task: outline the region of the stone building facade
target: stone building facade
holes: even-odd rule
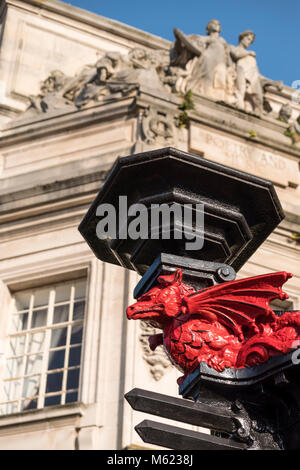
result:
[[[207,26],[207,36],[187,35],[176,29],[173,43],[125,25],[54,0],[2,0],[0,8],[0,295],[1,302],[0,329],[0,449],[122,449],[143,446],[133,427],[145,417],[129,408],[123,397],[133,386],[177,396],[176,372],[161,349],[150,352],[147,342],[149,327],[142,323],[127,321],[124,313],[138,279],[137,273],[98,261],[78,232],[77,227],[102,184],[109,169],[117,157],[152,149],[171,146],[273,181],[286,218],[237,275],[245,277],[284,269],[295,274],[285,286],[290,299],[277,308],[300,308],[300,179],[299,168],[300,146],[300,102],[294,89],[261,76],[257,68],[255,54],[248,49],[256,37],[249,31],[240,34],[239,45],[229,45],[220,35],[220,23],[212,20]]]

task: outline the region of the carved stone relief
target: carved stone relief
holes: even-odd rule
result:
[[[151,374],[156,381],[159,381],[163,376],[166,370],[171,367],[171,363],[163,349],[163,346],[159,346],[153,351],[150,350],[148,341],[149,335],[156,334],[156,329],[145,322],[141,320],[140,325],[141,333],[139,336],[139,340],[144,352],[143,358],[148,365],[149,365]]]
[[[142,86],[153,90],[157,93],[177,93],[184,94],[191,90],[195,94],[199,94],[215,101],[220,101],[252,114],[261,115],[271,112],[272,108],[264,94],[269,87],[282,88],[282,82],[274,82],[260,75],[257,64],[255,52],[248,49],[255,40],[255,35],[250,29],[239,34],[238,45],[230,45],[221,35],[221,26],[219,21],[213,20],[206,25],[206,36],[196,34],[186,35],[178,29],[174,29],[175,40],[169,50],[148,50],[137,46],[124,55],[115,51],[106,53],[94,64],[85,66],[73,77],[68,77],[59,71],[52,72],[41,85],[41,93],[35,97],[29,97],[30,105],[25,114],[45,113],[51,110],[70,106],[82,108],[104,100],[110,100],[133,93]],[[149,117],[147,138],[151,140],[162,136],[164,140],[168,140],[168,134],[172,131],[162,118],[156,121]]]
[[[40,94],[36,96],[29,96],[30,104],[28,108],[25,112],[26,116],[33,115],[41,113],[46,113],[50,111],[58,109],[62,109],[66,107],[74,107],[74,105],[70,99],[65,95],[65,89],[67,84],[70,80],[70,77],[68,77],[62,72],[58,70],[55,70],[50,73],[50,75],[41,83]]]
[[[148,144],[159,143],[163,145],[176,145],[176,129],[174,123],[174,118],[175,117],[164,111],[160,111],[152,107],[149,107],[144,111],[141,124],[142,126],[142,137]]]
[[[142,85],[149,88],[166,93],[166,89],[162,80],[162,72],[168,61],[169,51],[150,51],[140,48],[134,48],[126,55],[115,52],[108,52],[93,65],[84,66],[74,77],[68,77],[61,72],[57,71],[52,72],[41,84],[41,93],[35,97],[29,97],[31,103],[24,114],[37,114],[68,106],[80,108],[105,100],[109,100],[128,95],[136,90]]]
[[[278,116],[281,121],[288,123],[290,120],[292,116],[292,108],[290,104],[288,103],[284,103],[286,104],[283,104],[279,111],[279,115]]]
[[[190,89],[194,92],[217,101],[222,101],[248,112],[260,115],[264,112],[264,93],[268,87],[272,86],[281,89],[283,82],[274,82],[265,78],[260,75],[257,65],[255,52],[246,49],[254,42],[255,34],[251,31],[246,31],[240,34],[238,46],[229,45],[220,35],[222,29],[218,20],[211,20],[206,27],[207,36],[193,35],[187,36],[178,29],[174,29],[175,42],[171,51],[171,66],[173,70],[176,66],[181,68],[182,72],[180,76],[175,82],[174,87],[176,91],[185,92]]]

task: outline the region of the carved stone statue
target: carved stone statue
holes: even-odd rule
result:
[[[92,100],[98,100],[99,96],[106,94],[106,82],[124,66],[124,61],[122,55],[117,52],[109,52],[102,57],[92,66],[84,67],[81,72],[70,81],[65,92],[65,96],[72,100],[77,107],[80,107]]]
[[[187,72],[185,82],[185,91],[190,89],[194,92],[216,100],[226,101],[227,89],[227,72],[231,65],[231,61],[228,46],[226,42],[220,35],[221,30],[220,21],[213,20],[208,23],[206,28],[207,36],[194,35],[186,36],[176,28],[174,32],[176,39],[171,55],[171,66],[177,65],[182,68]]]
[[[279,112],[279,119],[284,122],[288,123],[290,120],[292,116],[292,108],[290,104],[291,103],[286,103],[282,105]]]
[[[99,59],[94,66],[90,66],[83,69],[68,85],[65,95],[74,101],[75,105],[79,108],[86,105],[91,102],[100,101],[105,97],[118,93],[125,95],[138,88],[141,84],[165,91],[158,74],[168,61],[168,55],[164,50],[164,54],[159,51],[148,52],[144,49],[138,47],[131,50],[127,55],[123,55],[117,52],[109,52]]]
[[[226,41],[220,36],[221,28],[220,23],[216,20],[211,20],[206,27],[207,36],[202,39],[202,53],[199,58],[195,61],[195,65],[192,70],[191,76],[187,83],[188,88],[215,100],[226,100],[227,78],[227,68],[229,68],[231,64]]]
[[[255,40],[255,34],[248,30],[240,34],[238,46],[229,45],[220,35],[221,27],[219,20],[211,20],[206,27],[206,36],[196,34],[186,35],[178,29],[174,29],[175,41],[169,50],[150,50],[136,46],[125,55],[115,51],[106,52],[95,64],[86,65],[73,77],[68,77],[60,71],[53,71],[42,83],[39,95],[29,97],[30,104],[24,116],[46,112],[71,106],[79,108],[93,105],[104,100],[110,100],[131,94],[141,87],[153,89],[157,94],[178,93],[185,94],[190,90],[196,95],[201,95],[212,100],[223,102],[242,110],[259,115],[272,112],[272,108],[265,95],[268,87],[273,86],[280,90],[283,82],[273,82],[260,75],[257,64],[255,52],[247,49]],[[167,133],[165,128],[152,130],[155,133]]]
[[[137,89],[141,85],[166,93],[166,89],[164,85],[164,72],[169,63],[169,51],[148,51],[142,48],[137,48],[132,49],[129,53],[125,55],[118,52],[108,52],[98,59],[95,64],[84,66],[78,74],[71,78],[66,76],[61,71],[54,71],[42,82],[40,94],[35,97],[29,97],[31,103],[27,110],[25,111],[26,115],[47,112],[53,108],[63,108],[70,105],[79,108],[103,100],[106,96],[110,99],[118,94],[125,95]]]
[[[247,48],[255,41],[255,34],[251,31],[245,31],[239,35],[239,45],[236,47],[231,45],[230,52],[232,58],[236,64],[236,87],[237,105],[240,109],[244,109],[251,112],[257,111],[262,112],[263,92],[256,60],[256,53],[253,51],[248,51]]]
[[[264,102],[264,93],[268,87],[272,86],[280,90],[282,87],[282,82],[274,81],[267,79],[259,74],[256,58],[256,53],[253,51],[248,51],[247,48],[255,41],[255,34],[250,30],[242,32],[239,36],[239,43],[238,47],[230,46],[230,53],[232,58],[236,64],[236,106],[240,109],[259,115],[263,113],[264,109],[269,112],[273,109]]]
[[[29,96],[30,104],[26,111],[26,116],[34,116],[39,114],[48,112],[64,108],[67,106],[73,106],[72,102],[64,96],[65,88],[66,85],[70,79],[61,71],[56,70],[51,72],[49,76],[42,82],[40,90],[40,94],[36,96]]]

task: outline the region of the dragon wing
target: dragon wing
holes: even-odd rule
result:
[[[282,291],[281,287],[292,275],[285,272],[279,272],[233,281],[218,285],[186,295],[183,299],[183,304],[187,307],[187,312],[191,315],[199,315],[203,318],[212,321],[218,321],[232,330],[241,340],[245,338],[241,327],[246,327],[251,328],[255,332],[259,332],[256,322],[259,316],[261,321],[268,320],[276,321],[276,315],[268,304],[272,300],[278,298],[283,300],[289,297]]]

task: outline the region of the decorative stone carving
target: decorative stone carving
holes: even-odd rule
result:
[[[279,114],[279,118],[280,120],[288,123],[290,121],[292,114],[292,108],[290,104],[288,103],[284,103],[280,109]]]
[[[300,140],[300,114],[297,119],[292,119],[292,114],[293,110],[289,102],[288,102],[284,104],[283,104],[279,112],[278,119],[288,124],[287,128],[284,134],[291,139],[292,143],[293,144],[297,144]]]
[[[151,351],[149,345],[148,339],[149,335],[153,335],[156,333],[156,329],[144,321],[141,321],[140,324],[141,333],[139,337],[140,345],[141,343],[144,353],[143,358],[150,367],[150,371],[154,379],[158,381],[162,378],[167,368],[171,367],[171,364],[162,346],[161,347],[157,347],[155,351]]]
[[[70,100],[65,96],[65,92],[66,86],[70,78],[60,71],[56,70],[51,72],[49,76],[42,82],[40,90],[40,94],[36,96],[29,96],[30,104],[26,111],[26,116],[49,112],[54,110],[61,109],[67,106],[74,106],[71,100]]]
[[[42,84],[41,93],[36,97],[30,97],[30,105],[26,113],[39,113],[68,106],[80,108],[105,100],[110,100],[133,93],[141,86],[164,94],[172,92],[184,94],[191,90],[194,94],[198,94],[216,101],[221,101],[248,112],[259,115],[272,110],[263,94],[269,86],[276,86],[279,90],[283,83],[270,81],[260,75],[257,65],[255,52],[247,49],[255,40],[255,34],[249,30],[240,34],[238,46],[229,45],[220,35],[221,27],[219,20],[212,20],[206,26],[206,36],[194,34],[187,36],[177,28],[174,29],[175,41],[169,50],[148,50],[137,46],[124,55],[116,51],[105,53],[95,64],[85,66],[76,76],[71,78],[58,71],[51,72]],[[157,138],[162,131],[164,135],[171,130],[166,125],[164,130],[154,131],[149,138]]]
[[[300,114],[297,119],[293,121],[291,125],[288,128],[285,134],[286,135],[291,138],[293,144],[296,144],[300,142]]]
[[[47,112],[53,109],[61,109],[67,106],[75,106],[79,108],[107,99],[112,99],[119,96],[127,95],[139,88],[141,84],[146,87],[165,93],[166,89],[163,83],[163,79],[164,69],[169,61],[169,55],[168,51],[150,51],[140,48],[134,48],[126,56],[117,52],[108,52],[103,56],[93,65],[84,66],[75,77],[68,77],[59,71],[52,72],[44,81],[41,86],[41,91],[39,95],[35,97],[29,97],[31,103],[26,111],[26,115]]]
[[[294,128],[296,133],[300,136],[300,114],[294,123]]]
[[[217,101],[223,101],[240,109],[260,115],[268,107],[264,106],[264,92],[268,86],[274,86],[279,90],[283,82],[275,82],[262,77],[259,73],[256,61],[256,53],[246,49],[254,42],[255,34],[251,31],[246,31],[240,34],[238,46],[229,45],[220,35],[221,29],[220,23],[216,20],[211,20],[206,27],[207,36],[192,35],[186,36],[178,29],[174,30],[176,40],[171,51],[171,61],[172,71],[174,66],[181,67],[181,73],[177,73],[177,80],[175,84],[175,90],[183,93],[190,89],[196,94],[202,95]]]
[[[242,109],[252,112],[258,111],[260,113],[262,112],[263,94],[263,90],[256,61],[256,55],[254,51],[248,51],[247,48],[255,41],[255,34],[251,31],[245,31],[239,35],[239,44],[237,47],[231,46],[231,56],[236,64],[236,86],[237,106]]]
[[[164,57],[160,54],[151,53],[141,48],[133,48],[126,57],[116,52],[108,53],[96,63],[93,76],[87,80],[82,82],[79,77],[80,88],[77,84],[75,79],[75,87],[79,88],[79,92],[75,96],[74,101],[77,107],[81,107],[92,101],[100,101],[102,97],[108,96],[116,94],[127,95],[138,88],[142,84],[147,87],[165,91],[158,74]]]
[[[188,73],[185,82],[185,91],[190,89],[195,93],[200,94],[212,99],[217,100],[226,101],[227,87],[228,87],[227,78],[227,70],[231,65],[229,54],[229,48],[225,40],[220,36],[221,28],[219,21],[213,20],[208,23],[206,28],[207,36],[194,35],[186,36],[177,29],[173,30],[176,38],[171,57],[171,65],[177,65],[185,69]]]
[[[159,143],[163,145],[168,145],[175,144],[176,135],[176,131],[174,123],[174,117],[168,113],[164,111],[159,111],[149,106],[144,112],[142,119],[142,132],[144,140],[149,144],[155,143]]]

